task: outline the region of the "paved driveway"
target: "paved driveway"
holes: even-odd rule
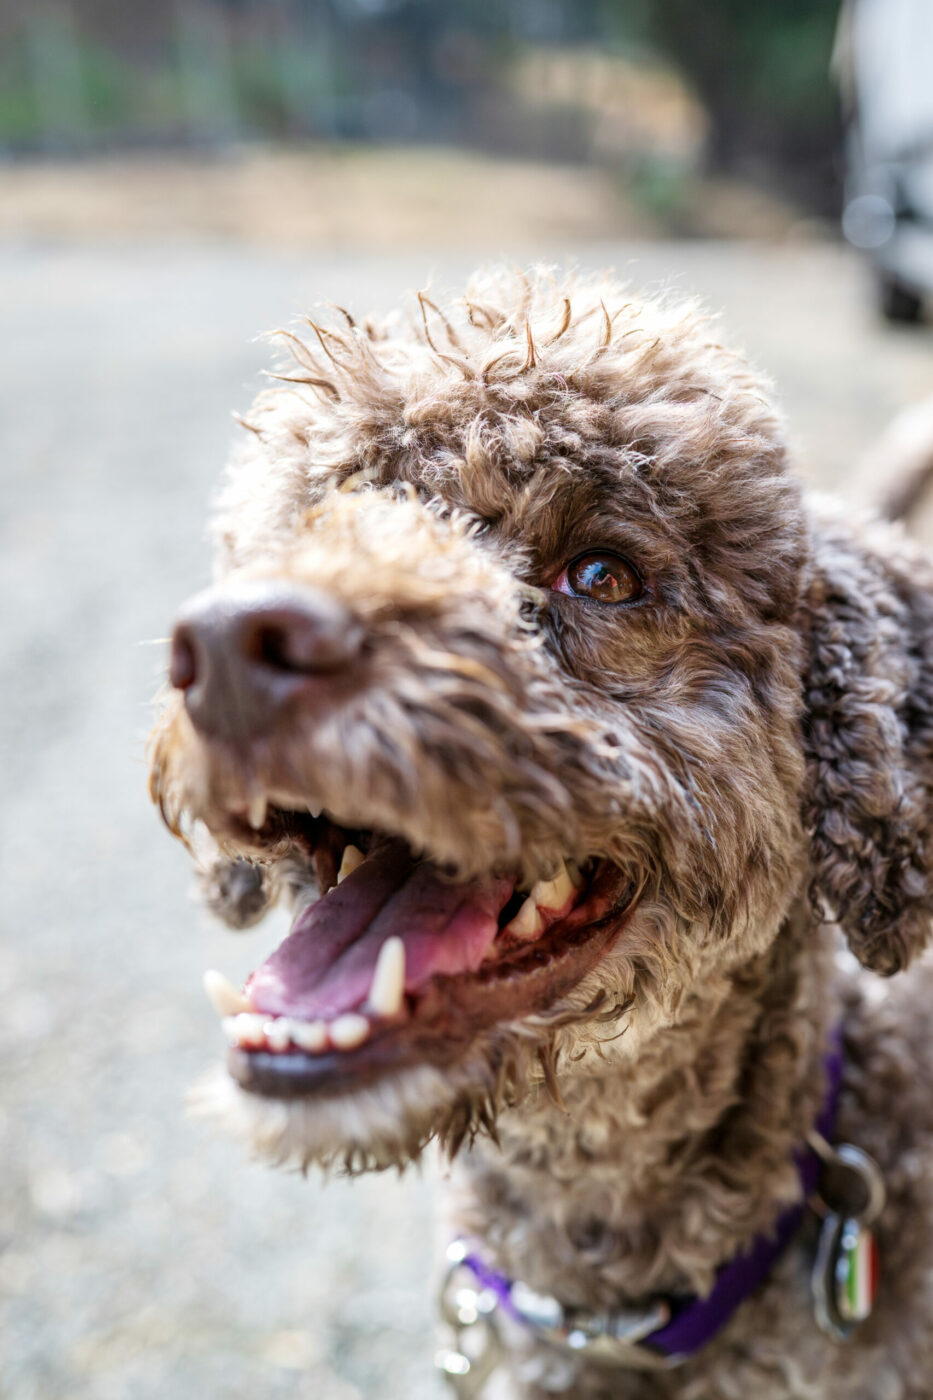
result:
[[[177,603],[207,578],[203,528],[207,502],[232,432],[230,409],[246,407],[266,351],[252,338],[319,298],[379,308],[425,280],[428,259],[276,256],[213,247],[57,249],[0,245],[0,605],[4,800],[0,812],[0,971],[4,1008],[0,1031],[0,1395],[6,1400],[226,1400],[253,1395],[340,1400],[426,1400],[439,1394],[429,1370],[432,1341],[430,1198],[434,1173],[326,1184],[267,1172],[184,1117],[184,1090],[219,1050],[215,1020],[199,988],[206,965],[242,975],[278,937],[281,927],[238,939],[209,925],[188,900],[186,859],[161,832],[144,796],[143,741],[169,620]],[[779,381],[805,468],[814,479],[848,488],[854,459],[896,408],[933,390],[933,342],[927,334],[889,332],[872,321],[858,266],[833,247],[783,249],[669,244],[645,249],[577,248],[581,262],[613,262],[639,281],[674,280],[727,310],[727,324]],[[467,260],[447,257],[435,265],[436,281],[457,283]]]

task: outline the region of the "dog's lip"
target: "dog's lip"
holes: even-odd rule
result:
[[[530,1017],[547,1017],[597,964],[629,922],[634,905],[633,890],[616,868],[603,864],[583,901],[533,942],[516,947],[472,972],[433,976],[408,1002],[406,1016],[374,1025],[365,1039],[356,1047],[309,1054],[294,1048],[278,1052],[234,1046],[228,1053],[228,1072],[244,1090],[267,1097],[288,1098],[341,1094],[400,1070],[427,1063],[442,1070],[464,1060],[484,1034]]]

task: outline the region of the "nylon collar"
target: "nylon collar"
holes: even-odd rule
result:
[[[822,1161],[811,1140],[832,1141],[842,1078],[841,1034],[837,1029],[823,1063],[826,1088],[823,1104],[812,1135],[793,1155],[800,1183],[800,1200],[782,1211],[771,1230],[755,1237],[750,1246],[720,1267],[710,1294],[659,1298],[643,1309],[598,1313],[566,1308],[554,1297],[536,1294],[519,1280],[511,1280],[487,1264],[478,1248],[465,1241],[456,1241],[447,1252],[451,1268],[442,1298],[444,1317],[459,1330],[484,1312],[490,1319],[498,1309],[513,1321],[532,1330],[554,1344],[598,1362],[642,1370],[668,1369],[679,1365],[700,1351],[726,1326],[736,1311],[764,1282],[798,1230],[819,1180]],[[478,1316],[468,1318],[451,1287],[461,1269],[471,1275],[479,1290],[470,1306]]]

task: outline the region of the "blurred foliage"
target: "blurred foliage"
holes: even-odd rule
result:
[[[30,0],[6,0],[0,18],[0,149],[65,151],[117,145],[215,144],[253,137],[449,142],[539,158],[597,162],[630,172],[651,205],[675,205],[677,181],[707,167],[776,181],[819,209],[828,205],[838,130],[829,64],[838,0],[502,0],[255,0],[150,0],[144,5],[111,0],[63,0],[50,6]],[[636,120],[645,109],[633,79],[640,66],[673,74],[700,113],[689,160],[672,154]],[[628,70],[568,97],[566,54],[628,61]],[[532,90],[514,81],[516,66],[541,53],[555,55]],[[663,101],[647,103],[664,124]],[[597,92],[606,92],[606,111],[598,110]]]
[[[733,171],[756,165],[776,170],[807,202],[823,207],[835,201],[835,166],[839,143],[838,101],[830,77],[830,63],[839,8],[838,0],[721,0],[700,6],[690,0],[607,0],[607,15],[615,17],[623,33],[638,33],[672,59],[693,84],[711,119],[711,137],[708,157],[713,167]]]

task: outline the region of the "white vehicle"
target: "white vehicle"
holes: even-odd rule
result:
[[[842,228],[848,241],[871,257],[877,277],[881,309],[891,321],[916,321],[922,318],[926,298],[933,296],[933,0],[847,0],[841,15],[835,63],[847,117],[846,158],[846,194]]]

